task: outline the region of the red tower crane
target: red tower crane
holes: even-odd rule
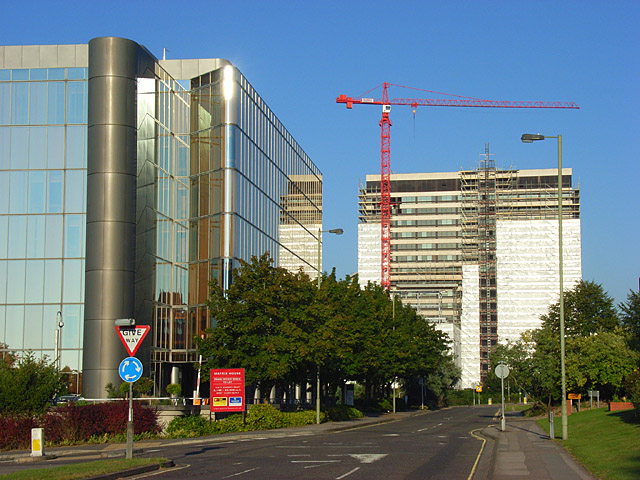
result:
[[[411,106],[415,116],[415,110],[419,106],[474,107],[503,108],[531,108],[580,109],[578,105],[572,102],[516,101],[504,101],[486,100],[469,97],[454,95],[384,82],[380,85],[357,97],[349,97],[343,94],[336,97],[336,103],[346,104],[347,109],[351,109],[354,105],[382,105],[382,117],[379,124],[381,128],[381,283],[383,288],[388,290],[390,286],[390,259],[391,255],[390,206],[391,193],[390,178],[391,173],[390,164],[390,132],[391,122],[389,116],[391,105],[404,105]],[[389,99],[388,89],[392,86],[412,89],[456,98],[433,99],[427,98],[399,98]],[[365,96],[382,86],[382,98],[374,98]]]

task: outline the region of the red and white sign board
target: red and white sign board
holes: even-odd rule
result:
[[[117,326],[115,327],[119,337],[127,350],[131,356],[134,356],[142,341],[150,330],[150,326],[146,325],[142,325],[140,326]]]
[[[210,390],[211,392],[210,406],[212,412],[242,412],[245,408],[245,369],[212,369],[210,378],[211,386]]]

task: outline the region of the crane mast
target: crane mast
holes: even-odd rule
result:
[[[438,94],[439,92],[392,84],[385,81],[382,85],[382,98],[375,98],[364,96],[381,86],[375,88],[358,97],[352,97],[342,94],[336,98],[336,103],[345,104],[347,109],[352,109],[354,105],[377,105],[382,106],[382,117],[379,123],[381,130],[381,171],[380,184],[381,198],[380,202],[381,220],[381,284],[384,289],[389,290],[391,283],[390,275],[391,245],[391,184],[390,177],[391,173],[390,160],[390,129],[391,125],[390,116],[391,105],[402,105],[411,106],[414,110],[419,106],[472,107],[495,108],[525,108],[580,109],[578,105],[572,102],[516,101],[503,101],[487,100],[456,95],[442,94],[457,97],[444,99],[424,98],[401,98],[389,99],[388,90],[390,86],[405,88]]]

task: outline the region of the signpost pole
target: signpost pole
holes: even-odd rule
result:
[[[137,358],[133,357],[150,329],[148,325],[136,326],[136,321],[132,318],[115,319],[115,329],[125,348],[132,356],[124,359],[121,363],[118,370],[121,379],[129,383],[129,400],[128,419],[126,429],[126,450],[125,455],[127,459],[133,459],[133,435],[134,431],[133,420],[133,382],[137,381],[142,375],[143,371],[143,367],[141,362]]]
[[[501,430],[505,432],[505,411],[504,390],[504,378],[505,377],[501,376],[501,389],[502,405],[501,412]]]
[[[494,372],[501,380],[501,431],[505,431],[505,412],[504,389],[504,380],[509,374],[509,369],[507,365],[501,363],[496,366]]]
[[[126,452],[126,459],[133,459],[133,404],[132,399],[133,389],[132,387],[133,383],[129,381],[129,409],[127,427]]]

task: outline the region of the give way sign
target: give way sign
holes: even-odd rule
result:
[[[150,330],[150,326],[146,325],[139,326],[115,326],[116,330],[123,344],[131,356],[134,356],[142,341]]]

